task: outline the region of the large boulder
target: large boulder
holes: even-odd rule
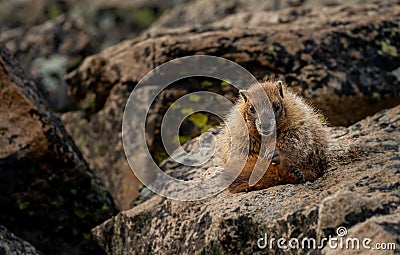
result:
[[[71,107],[67,97],[67,89],[66,84],[63,78],[68,71],[73,69],[80,64],[85,56],[95,53],[95,49],[99,49],[98,41],[98,37],[88,31],[82,18],[76,18],[66,15],[62,15],[56,18],[37,26],[17,28],[5,32],[0,35],[0,40],[20,62],[23,69],[39,84],[39,88],[45,96],[52,107],[59,110]]]
[[[269,1],[257,0],[233,0],[229,1],[207,0],[195,0],[175,7],[165,12],[150,28],[150,30],[156,30],[168,28],[174,28],[186,26],[200,26],[209,24],[213,22],[218,21],[233,14],[245,12],[249,12],[256,13],[264,11],[275,11],[286,8],[304,6],[308,7],[317,6],[329,6],[362,4],[379,2],[375,0],[364,0],[361,2],[358,0],[273,0]]]
[[[7,50],[4,45],[0,46],[0,145],[0,202],[1,206],[0,223],[17,235],[33,244],[40,250],[48,254],[70,254],[100,252],[98,247],[91,238],[90,229],[118,212],[111,197],[98,178],[94,176],[71,137],[67,134],[59,119],[50,111],[49,107],[39,92],[35,83],[26,78],[25,74]]]
[[[400,6],[394,3],[381,3],[373,5],[338,7],[331,8],[311,7],[293,8],[274,12],[242,13],[228,17],[223,21],[204,27],[154,31],[135,39],[122,42],[86,59],[80,67],[66,76],[69,90],[81,107],[82,111],[74,113],[67,113],[62,118],[68,130],[77,142],[91,166],[102,179],[118,202],[124,208],[129,208],[129,201],[137,192],[131,185],[137,181],[122,177],[131,175],[122,149],[121,138],[116,136],[121,134],[123,109],[129,94],[142,77],[157,66],[175,58],[196,54],[208,54],[228,58],[245,67],[258,78],[264,78],[274,74],[283,79],[321,111],[332,125],[349,125],[381,109],[397,105],[400,98],[399,54],[400,31],[398,27]],[[218,93],[233,100],[237,94],[237,90],[217,80],[192,79],[178,82],[177,86],[164,91],[155,102],[148,116],[148,131],[147,135],[149,149],[156,161],[160,162],[166,157],[160,141],[160,128],[163,115],[171,102],[188,93],[200,90],[207,90]],[[201,127],[195,121],[187,120],[183,124],[187,133],[178,138],[182,141],[198,136],[201,132],[220,121],[209,115],[201,118]]]
[[[37,255],[41,254],[38,250],[29,243],[26,241],[16,236],[5,228],[5,227],[0,225],[0,253],[5,255],[20,254],[33,255]]]
[[[313,254],[341,254],[356,251],[343,249],[329,250],[329,245],[325,241],[325,249],[308,250],[307,248],[279,249],[276,242],[280,238],[285,238],[287,246],[290,239],[297,238],[301,244],[305,237],[317,240],[324,238],[369,238],[373,240],[369,244],[372,248],[377,243],[394,243],[398,250],[386,250],[387,254],[393,254],[399,251],[399,217],[400,159],[399,155],[400,133],[400,106],[388,110],[382,111],[347,128],[334,128],[330,129],[331,139],[330,167],[320,179],[302,184],[278,186],[254,192],[232,194],[226,191],[202,201],[186,202],[171,200],[155,195],[147,201],[110,219],[92,230],[98,242],[109,254],[284,254],[303,254],[307,251]],[[191,175],[201,174],[205,169],[201,167],[189,169],[178,165],[171,160],[163,164],[170,172],[187,179]],[[185,145],[187,150],[194,152],[199,149],[196,140]],[[275,237],[275,243],[269,248],[269,241]],[[267,245],[263,248],[265,240],[267,234]],[[296,246],[296,240],[291,244]]]
[[[85,57],[100,51],[125,39],[134,37],[151,24],[165,8],[171,5],[172,1],[105,1],[101,0],[89,1],[65,0],[55,1],[51,0],[25,1],[16,1],[3,0],[0,12],[0,42],[4,43],[20,62],[23,68],[36,82],[51,106],[58,111],[67,111],[75,106],[67,97],[66,85],[63,76],[78,66]],[[80,98],[79,90],[73,96]],[[90,107],[89,102],[85,102],[85,108]],[[91,8],[86,8],[89,4]]]
[[[112,90],[112,96],[109,97],[103,109],[93,116],[89,116],[84,112],[69,112],[60,116],[65,127],[81,150],[90,167],[94,172],[102,181],[120,208],[127,209],[131,207],[131,203],[137,195],[140,187],[140,183],[134,175],[124,155],[121,134],[122,120],[123,110],[126,103],[125,101],[131,88],[124,86],[115,86]]]
[[[105,21],[98,20],[97,22],[102,23],[107,26],[116,21],[121,25],[130,25],[145,22],[140,19],[149,20],[148,11],[155,8],[157,13],[186,0],[138,0],[134,1],[120,0],[115,0],[111,1],[105,0],[35,0],[37,1],[23,0],[18,1],[10,0],[2,0],[0,12],[0,33],[13,28],[35,26],[47,21],[55,18],[61,14],[70,13],[75,13],[90,18],[105,18]],[[144,13],[135,12],[135,10],[144,10]]]
[[[382,4],[328,8],[317,7],[285,10],[263,13],[259,24],[247,27],[246,21],[252,21],[239,16],[235,26],[224,26],[219,23],[213,26],[194,28],[186,28],[148,33],[141,38],[125,41],[98,54],[87,58],[79,68],[68,75],[67,82],[71,91],[78,90],[89,91],[84,99],[103,103],[95,107],[101,109],[105,101],[96,98],[103,98],[115,84],[135,84],[147,73],[157,66],[175,58],[197,54],[207,54],[228,58],[245,67],[258,78],[264,78],[274,74],[285,80],[296,90],[302,94],[324,114],[333,125],[349,125],[381,109],[396,105],[400,97],[399,52],[400,31],[398,28],[400,5],[394,3]],[[277,16],[278,20],[272,21],[272,26],[267,22],[271,16]]]

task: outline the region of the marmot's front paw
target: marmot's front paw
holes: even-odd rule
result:
[[[273,156],[271,162],[272,165],[279,165],[280,163],[280,154],[278,148],[275,148]]]
[[[302,172],[297,168],[292,168],[291,167],[290,172],[293,174],[297,177],[298,183],[302,183],[305,182],[305,178]]]

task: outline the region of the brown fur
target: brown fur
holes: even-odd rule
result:
[[[267,188],[273,186],[292,183],[297,183],[300,181],[313,181],[322,175],[326,167],[327,163],[328,134],[324,123],[319,120],[317,112],[305,103],[298,97],[291,92],[283,85],[281,90],[279,89],[282,83],[273,81],[262,82],[262,88],[266,93],[273,107],[279,102],[282,107],[274,113],[276,124],[276,143],[275,154],[280,160],[274,164],[270,164],[262,178],[254,185],[250,187],[248,183],[249,178],[253,170],[255,163],[260,158],[262,164],[268,165],[268,160],[259,157],[261,136],[256,127],[255,121],[256,117],[249,110],[250,105],[255,104],[264,97],[260,96],[260,87],[256,85],[251,86],[246,92],[249,98],[243,97],[239,98],[233,110],[228,114],[226,122],[231,129],[232,135],[226,126],[222,130],[219,140],[219,147],[224,165],[230,157],[236,157],[248,154],[249,155],[239,177],[233,182],[229,188],[231,192],[239,192],[247,190],[254,190]],[[238,142],[236,148],[232,148],[231,138]],[[241,125],[238,119],[242,117],[245,119],[246,125]],[[249,152],[244,149],[247,142],[249,145]],[[250,133],[248,142],[246,132]]]

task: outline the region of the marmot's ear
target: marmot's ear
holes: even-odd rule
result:
[[[284,98],[283,89],[283,82],[279,80],[278,82],[277,80],[277,86],[279,93],[282,98]]]
[[[247,91],[245,90],[239,90],[239,94],[243,99],[246,103],[248,99],[246,93],[247,95]]]

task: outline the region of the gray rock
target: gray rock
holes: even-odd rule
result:
[[[274,75],[286,81],[297,92],[301,94],[322,112],[333,125],[349,125],[380,110],[396,106],[400,98],[399,89],[400,80],[396,78],[396,71],[399,67],[397,47],[397,39],[400,35],[398,28],[398,4],[392,2],[371,5],[336,7],[306,7],[287,9],[274,12],[251,13],[255,20],[249,19],[246,15],[238,14],[227,20],[225,24],[218,22],[203,27],[156,30],[133,40],[127,40],[85,60],[79,68],[67,75],[67,82],[71,91],[86,91],[78,101],[85,102],[93,102],[94,109],[102,109],[112,87],[116,85],[134,85],[155,67],[175,58],[196,54],[207,54],[228,58],[245,67],[258,78],[262,79]],[[234,94],[236,90],[232,89],[229,93]],[[213,89],[221,91],[221,86]],[[391,31],[390,37],[385,31]],[[228,94],[224,91],[220,94]]]
[[[154,31],[132,40],[128,40],[87,58],[79,68],[68,74],[66,80],[70,91],[81,107],[81,111],[76,113],[68,113],[62,118],[67,129],[79,146],[91,166],[101,178],[121,207],[125,209],[129,208],[130,200],[137,195],[137,181],[132,178],[122,147],[120,133],[124,106],[131,91],[140,80],[155,67],[175,58],[196,54],[208,54],[228,58],[245,67],[257,77],[261,79],[273,74],[287,81],[294,91],[304,96],[306,100],[319,109],[332,125],[349,125],[384,108],[389,108],[398,104],[400,96],[400,80],[396,80],[393,71],[399,67],[398,56],[391,54],[400,39],[400,31],[398,27],[400,6],[393,2],[372,5],[328,7],[302,7],[270,12],[251,13],[256,19],[248,19],[240,14],[234,15],[226,26],[217,23],[202,27]],[[220,81],[207,81],[207,86],[202,86],[202,81],[192,79],[183,82],[176,87],[162,93],[149,112],[147,137],[149,150],[157,162],[162,162],[166,154],[162,147],[160,132],[162,118],[169,104],[185,94],[201,90],[206,90],[220,94],[232,100],[237,96],[237,90],[231,86],[223,86]],[[185,140],[189,140],[199,135],[201,131],[219,123],[210,113],[204,126],[199,127],[189,121],[181,125]],[[360,76],[368,83],[360,83]],[[270,17],[280,17],[271,22]],[[386,44],[384,53],[382,46]]]
[[[229,1],[207,0],[199,0],[195,1],[191,1],[185,4],[177,6],[165,12],[150,28],[150,30],[161,30],[167,28],[174,28],[186,26],[198,26],[207,25],[225,18],[228,18],[233,15],[249,12],[257,15],[260,11],[260,15],[264,15],[264,19],[269,19],[271,16],[275,18],[275,15],[270,15],[266,17],[262,11],[275,11],[291,7],[297,7],[302,6],[306,7],[325,6],[352,5],[372,3],[376,3],[379,1],[373,0],[365,0],[361,1],[357,0],[273,0],[269,1],[257,0],[233,0]]]
[[[9,255],[39,255],[41,254],[36,248],[26,241],[16,236],[12,233],[8,231],[5,227],[0,225],[0,254]]]
[[[342,247],[350,247],[350,249],[336,249],[333,247],[328,246],[323,249],[322,253],[327,255],[342,254],[346,255],[349,254],[355,254],[351,247],[359,247],[362,252],[366,254],[372,252],[375,254],[398,254],[400,250],[399,246],[400,242],[399,238],[400,232],[399,222],[400,216],[400,212],[398,211],[388,215],[374,216],[354,226],[348,230],[347,234],[343,237],[345,245]],[[355,241],[350,242],[350,239]]]
[[[349,229],[349,236],[363,237],[371,235],[375,242],[393,242],[399,245],[398,234],[399,221],[398,212],[400,204],[399,191],[400,185],[400,160],[399,156],[400,128],[400,105],[389,110],[385,110],[363,120],[348,128],[331,128],[331,164],[324,176],[312,183],[278,186],[255,192],[232,194],[226,191],[203,201],[185,202],[171,200],[155,195],[147,201],[129,210],[122,212],[113,218],[93,229],[93,234],[100,245],[110,254],[266,254],[322,254],[321,250],[296,249],[282,250],[276,244],[271,248],[260,249],[256,243],[267,234],[269,238],[297,238],[301,241],[305,238],[312,238],[316,239],[335,234],[338,227],[343,226]],[[187,171],[167,161],[163,164],[172,168],[174,173],[180,170]],[[198,174],[205,169],[198,168]],[[330,250],[322,250],[330,254]]]
[[[90,229],[118,212],[110,195],[99,180],[89,168],[81,153],[62,125],[60,120],[51,112],[48,105],[40,93],[35,83],[28,78],[14,58],[10,55],[5,46],[1,44],[0,51],[0,198],[1,209],[0,214],[0,224],[6,227],[15,234],[28,241],[47,254],[90,254],[101,251],[91,237]]]

